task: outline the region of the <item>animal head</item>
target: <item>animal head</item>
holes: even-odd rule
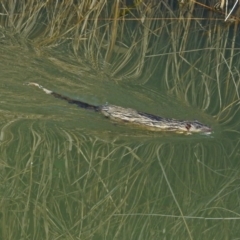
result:
[[[211,128],[203,124],[196,120],[194,121],[189,121],[185,122],[187,121],[182,122],[181,127],[181,129],[185,132],[194,133],[198,133],[211,134],[212,130]]]

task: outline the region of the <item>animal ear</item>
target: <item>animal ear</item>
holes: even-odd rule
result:
[[[185,126],[185,128],[189,131],[191,127],[191,124],[189,123],[188,122]]]

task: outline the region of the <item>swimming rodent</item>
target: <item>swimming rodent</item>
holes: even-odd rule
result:
[[[180,120],[165,118],[158,116],[142,112],[129,108],[124,108],[119,106],[107,104],[102,105],[98,106],[93,105],[77,100],[75,100],[55,92],[47,89],[37,83],[30,82],[26,85],[35,86],[43,90],[46,94],[50,94],[57,98],[65,100],[69,103],[74,104],[80,107],[102,113],[106,117],[118,122],[131,123],[145,128],[149,130],[156,131],[167,131],[179,133],[184,133],[188,134],[197,133],[211,134],[212,131],[211,128],[203,124],[196,120],[192,121],[188,121]]]

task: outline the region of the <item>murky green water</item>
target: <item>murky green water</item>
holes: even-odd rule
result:
[[[38,50],[10,41],[1,42],[0,49],[2,60],[0,64],[1,87],[0,126],[0,153],[1,183],[0,187],[1,203],[1,234],[4,239],[187,239],[190,231],[194,239],[227,239],[232,234],[234,240],[239,233],[239,144],[238,111],[230,124],[220,124],[212,115],[186,103],[164,89],[156,88],[156,82],[141,86],[122,82],[116,82],[96,72],[85,62],[79,63],[68,53],[62,51]],[[132,108],[166,117],[182,119],[197,119],[211,126],[215,132],[210,136],[196,135],[188,136],[184,135],[150,132],[111,122],[97,113],[78,108],[65,102],[47,95],[38,89],[23,84],[31,81],[36,82],[48,88],[73,98],[97,105],[109,103]]]

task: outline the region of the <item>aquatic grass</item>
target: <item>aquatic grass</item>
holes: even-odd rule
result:
[[[234,47],[226,48],[226,39],[221,36],[218,41],[224,40],[223,47],[220,45],[217,52],[214,48],[209,52],[208,47],[206,50],[202,49],[201,56],[196,59],[193,54],[187,54],[183,57],[180,53],[175,55],[175,59],[181,59],[184,61],[175,60],[176,64],[174,72],[182,72],[180,77],[178,73],[176,73],[176,76],[172,76],[173,80],[170,80],[172,74],[167,73],[166,75],[169,79],[166,79],[168,89],[179,97],[183,99],[191,105],[197,106],[207,112],[212,109],[211,114],[216,116],[220,123],[224,123],[225,119],[220,120],[221,111],[223,113],[227,105],[231,106],[235,105],[229,113],[228,117],[230,118],[237,113],[237,105],[236,105],[239,93],[239,83],[238,74],[236,71],[236,66],[240,63],[235,56],[237,55],[237,49],[234,53]],[[169,56],[168,65],[167,69],[170,69],[174,62],[170,60],[172,56]],[[210,61],[209,66],[204,60]],[[189,66],[185,72],[186,64]]]
[[[36,48],[49,46],[56,47],[65,44],[71,45],[71,47],[79,61],[84,56],[96,70],[101,71],[112,78],[119,79],[121,75],[128,79],[136,79],[145,74],[144,82],[147,82],[148,75],[152,72],[144,65],[153,63],[153,59],[145,60],[146,53],[157,45],[153,43],[153,39],[158,37],[153,28],[158,22],[154,20],[154,16],[161,8],[161,2],[154,6],[152,3],[144,4],[136,4],[134,11],[120,17],[119,13],[124,5],[122,1],[110,3],[105,1],[77,1],[72,4],[71,2],[65,3],[56,1],[56,3],[45,1],[22,1],[20,4],[13,0],[8,3],[2,2],[2,7],[6,14],[2,16],[2,23],[10,26],[24,38],[31,39]],[[146,75],[143,70],[146,69]],[[140,53],[139,57],[136,52]],[[141,7],[141,11],[137,10]],[[20,16],[17,12],[21,12]],[[124,33],[128,33],[129,37]]]
[[[8,133],[11,129],[5,128],[5,140],[0,144],[2,174],[1,191],[1,206],[6,206],[1,210],[6,223],[11,221],[8,232],[1,232],[5,238],[14,239],[21,233],[22,238],[39,238],[52,239],[61,236],[72,239],[98,236],[113,237],[122,236],[135,238],[140,237],[163,236],[163,231],[167,235],[189,237],[189,233],[195,239],[201,226],[206,230],[205,224],[195,223],[200,220],[206,223],[211,219],[217,221],[217,226],[221,226],[225,218],[234,221],[237,217],[237,206],[231,203],[236,200],[237,182],[237,172],[234,166],[227,169],[229,153],[223,154],[224,149],[220,146],[216,149],[210,139],[208,145],[193,141],[187,145],[180,140],[176,146],[159,140],[145,144],[136,142],[127,145],[117,141],[104,141],[91,134],[85,135],[80,129],[75,131],[45,122],[34,120],[23,121],[13,123],[11,130],[18,129],[13,138]],[[219,160],[209,158],[208,148],[215,150],[214,156]],[[231,154],[231,159],[237,158],[237,148]],[[17,152],[7,151],[14,146]],[[233,224],[228,231],[236,231]],[[183,230],[185,224],[189,232]],[[179,149],[184,147],[184,151],[180,153]],[[173,194],[177,200],[172,202]],[[212,230],[206,231],[207,237]],[[194,152],[196,158],[191,158]],[[15,228],[15,234],[10,236]],[[178,214],[180,207],[182,214]],[[222,219],[217,213],[222,214]],[[157,163],[161,160],[161,166]],[[16,213],[9,215],[12,211]],[[166,182],[167,178],[170,187]]]
[[[159,157],[159,151],[162,149],[158,149],[158,161],[162,171],[164,177],[170,191],[178,209],[182,218],[187,231],[190,239],[193,239],[191,233],[189,229],[189,227],[184,217],[183,218],[183,213],[181,208],[177,200],[173,190],[172,189],[169,181],[163,166],[161,162],[161,159]]]
[[[94,133],[85,131],[72,126],[73,130],[57,121],[53,122],[38,116],[23,116],[19,119],[14,119],[13,115],[2,112],[5,118],[1,119],[0,157],[1,169],[0,197],[1,211],[1,237],[5,239],[34,239],[40,238],[49,239],[125,239],[182,238],[205,239],[238,237],[239,203],[238,193],[239,145],[238,138],[230,140],[226,137],[221,139],[216,137],[201,139],[179,137],[155,139],[150,142],[144,141],[145,138],[123,141],[121,137],[108,140],[103,139],[102,129]],[[206,19],[204,24],[193,18],[195,11],[195,4],[191,2],[188,12],[180,12],[168,2],[160,1],[155,5],[140,4],[126,15],[120,17],[116,14],[121,8],[122,1],[115,2],[111,5],[106,1],[75,1],[75,3],[60,1],[51,2],[37,1],[10,1],[1,3],[5,15],[1,15],[1,24],[32,40],[32,46],[47,54],[59,69],[78,75],[82,65],[90,72],[89,66],[113,80],[123,80],[141,84],[148,82],[154,68],[159,73],[158,86],[172,93],[176,97],[214,117],[222,126],[226,125],[228,131],[235,131],[239,135],[237,116],[239,109],[239,90],[238,51],[235,47],[238,37],[236,24],[232,35],[232,27],[223,27],[216,22]],[[46,46],[57,49],[66,47],[72,51],[80,65],[74,64],[54,58],[46,50]],[[70,80],[58,79],[58,83],[76,87]],[[155,19],[159,15],[170,19]],[[204,16],[202,11],[198,16]],[[16,99],[23,99],[16,95]]]
[[[148,82],[152,75],[152,69],[158,69],[157,65],[161,66],[164,61],[165,68],[160,75],[159,84],[166,82],[166,86],[171,92],[175,92],[178,96],[185,95],[185,100],[205,110],[211,107],[210,98],[210,93],[215,91],[217,85],[211,82],[219,78],[222,67],[222,56],[225,57],[225,53],[230,52],[228,67],[230,71],[233,66],[234,46],[237,37],[237,24],[235,24],[234,33],[231,37],[231,45],[229,45],[230,27],[221,29],[217,21],[205,18],[206,22],[202,23],[194,17],[204,18],[205,12],[204,5],[195,12],[197,5],[193,2],[186,3],[184,8],[177,8],[161,1],[156,4],[142,2],[125,15],[119,17],[119,13],[123,6],[123,1],[118,1],[111,4],[105,1],[77,1],[73,3],[34,1],[23,1],[19,3],[13,0],[8,3],[3,2],[2,7],[7,15],[2,15],[2,22],[6,21],[6,25],[12,25],[17,32],[32,40],[36,47],[50,46],[55,47],[67,44],[81,63],[84,57],[97,72],[103,73],[102,78],[133,81],[142,84]],[[194,91],[195,87],[191,82],[199,74],[205,76],[199,83],[203,94],[207,93],[207,97],[200,99],[209,99],[202,104],[198,99],[190,99],[196,96]],[[212,68],[206,68],[206,59],[217,68],[216,75],[210,72]],[[173,52],[164,57],[158,58],[156,52]],[[215,108],[218,113],[222,107],[222,96],[219,95],[219,107]],[[28,19],[33,19],[33,15],[35,20],[28,24]],[[168,21],[159,21],[167,17]],[[189,54],[189,49],[196,50]],[[197,50],[201,50],[200,58]],[[167,37],[171,40],[166,44]],[[166,45],[163,49],[161,42]],[[22,14],[15,14],[18,10]],[[186,73],[181,73],[186,68]],[[226,92],[229,88],[227,83]],[[160,19],[155,17],[160,15]],[[43,23],[39,27],[39,22]],[[210,53],[206,49],[211,49]],[[182,83],[187,80],[187,84]],[[219,82],[218,89],[219,94]]]

